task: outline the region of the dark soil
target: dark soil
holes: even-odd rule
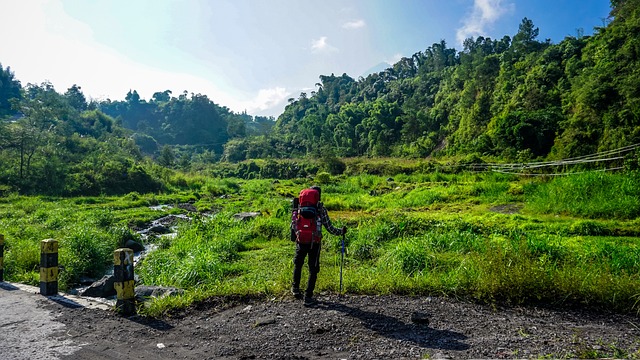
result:
[[[56,320],[65,324],[64,332],[55,335],[80,345],[82,349],[68,357],[76,359],[351,359],[466,358],[510,358],[569,357],[573,358],[616,357],[639,357],[640,317],[571,310],[552,310],[528,307],[494,307],[434,297],[374,296],[347,296],[321,295],[317,306],[308,308],[294,298],[275,299],[213,298],[162,319],[152,319],[136,316],[125,318],[111,312],[84,308],[67,308],[54,302],[47,306],[57,314]]]

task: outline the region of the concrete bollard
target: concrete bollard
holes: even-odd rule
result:
[[[121,248],[114,251],[114,287],[117,293],[116,310],[122,314],[128,316],[136,313],[135,303],[134,280],[134,273],[133,260],[134,254],[132,249],[126,248]]]
[[[0,282],[3,282],[4,280],[3,260],[4,248],[4,235],[2,234],[0,234]]]
[[[58,274],[59,270],[58,265],[58,241],[53,239],[41,240],[40,280],[40,293],[45,296],[57,295],[58,291]]]

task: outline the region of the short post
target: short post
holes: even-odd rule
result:
[[[133,250],[128,248],[121,248],[114,251],[114,287],[117,293],[116,310],[122,314],[128,316],[136,313],[135,302],[134,281]]]
[[[59,270],[58,265],[58,241],[54,239],[41,240],[40,278],[40,293],[45,296],[57,295],[58,291],[58,274]]]
[[[4,235],[2,234],[0,234],[0,282],[2,282],[4,281],[3,264],[4,244]]]

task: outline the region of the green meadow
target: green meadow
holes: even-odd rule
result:
[[[358,294],[441,295],[488,303],[604,308],[619,312],[639,312],[640,290],[640,173],[587,173],[551,178],[529,178],[493,173],[424,173],[387,175],[319,175],[293,180],[217,178],[177,173],[168,180],[168,190],[161,194],[64,198],[9,195],[0,199],[0,232],[5,235],[4,271],[6,280],[38,285],[39,241],[49,238],[60,240],[60,288],[69,290],[83,277],[99,278],[112,264],[112,252],[130,239],[141,241],[133,229],[168,214],[188,214],[178,207],[155,211],[149,206],[192,202],[201,213],[178,224],[178,237],[148,239],[159,246],[135,268],[141,284],[171,286],[186,290],[183,295],[149,301],[142,311],[153,316],[216,295],[243,295],[274,298],[289,296],[294,245],[289,239],[290,201],[302,188],[320,183],[324,202],[335,226],[348,226],[343,274],[345,293]],[[341,238],[325,234],[317,292],[339,292]],[[244,211],[260,211],[262,215],[253,220],[237,222],[231,215]]]

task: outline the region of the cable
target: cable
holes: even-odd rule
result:
[[[531,173],[527,173],[509,172],[494,170],[494,172],[502,173],[506,174],[510,174],[526,176],[565,176],[594,172],[601,172],[619,170],[624,169],[624,167],[616,167],[614,168],[601,169],[595,170],[578,172],[562,173],[541,174]]]
[[[514,174],[528,176],[562,176],[566,175],[583,173],[585,172],[555,173],[542,173],[538,174],[532,173],[523,173],[517,170],[543,169],[541,168],[564,166],[587,164],[603,162],[609,162],[623,159],[626,157],[621,155],[640,148],[640,143],[597,153],[574,157],[553,161],[548,161],[524,163],[513,163],[499,164],[495,163],[475,164],[450,164],[444,165],[445,168],[450,167],[464,167],[477,172],[490,171],[508,174]],[[625,167],[615,167],[611,168],[599,169],[591,171],[611,171],[623,169]]]

